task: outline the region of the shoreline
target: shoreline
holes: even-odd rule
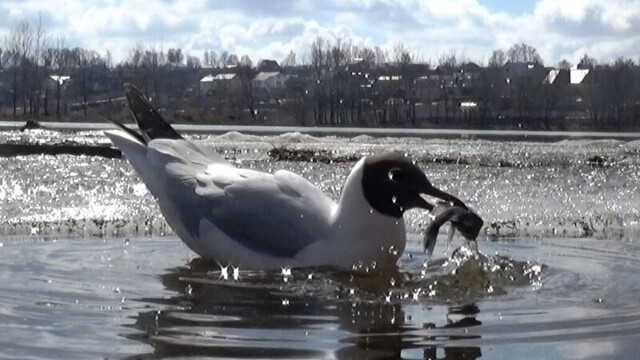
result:
[[[172,123],[176,130],[186,133],[201,134],[223,134],[229,132],[239,132],[245,134],[269,136],[287,133],[301,133],[314,136],[326,136],[353,137],[362,135],[374,137],[408,137],[430,139],[436,138],[453,139],[476,139],[491,140],[548,142],[566,140],[595,139],[632,140],[640,140],[640,132],[626,132],[622,131],[612,132],[591,131],[523,130],[493,130],[430,128],[393,128],[371,127],[335,127],[263,125],[215,125]],[[31,120],[17,121],[0,120],[0,131],[18,131],[28,129],[44,129],[58,131],[101,131],[117,128],[108,122],[93,122],[35,121]],[[125,125],[135,127],[134,123]]]

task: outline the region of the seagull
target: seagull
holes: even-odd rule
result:
[[[382,153],[364,157],[357,161],[347,178],[337,203],[306,179],[291,171],[281,170],[271,173],[236,167],[218,154],[184,138],[171,127],[134,86],[125,83],[125,92],[131,112],[137,123],[140,133],[117,122],[118,129],[104,132],[131,164],[156,200],[161,212],[169,225],[186,245],[204,259],[220,265],[245,269],[268,270],[287,268],[326,267],[342,270],[394,267],[406,244],[406,233],[403,215],[406,210],[417,208],[431,210],[434,206],[424,196],[435,197],[465,209],[465,204],[456,197],[433,186],[419,167],[407,157],[395,152]]]

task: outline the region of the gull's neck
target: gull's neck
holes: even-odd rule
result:
[[[365,162],[362,158],[356,164],[346,180],[338,205],[333,214],[333,226],[336,231],[336,241],[342,242],[341,247],[345,248],[349,259],[353,259],[353,254],[360,255],[362,263],[366,264],[375,261],[379,264],[386,262],[395,262],[397,258],[404,250],[406,242],[406,236],[404,219],[384,215],[373,209],[364,196],[362,185],[362,179]]]

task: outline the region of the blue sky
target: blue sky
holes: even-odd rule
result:
[[[532,13],[535,7],[536,1],[532,0],[487,0],[478,2],[482,4],[492,11],[500,11],[505,12],[511,15],[520,15],[528,13]]]
[[[574,64],[586,53],[604,63],[621,56],[640,61],[640,0],[334,0],[235,0],[194,0],[184,1],[162,0],[1,0],[0,5],[0,47],[4,47],[4,39],[14,24],[21,19],[35,20],[41,14],[46,29],[54,38],[63,37],[68,47],[78,46],[97,51],[103,55],[109,50],[115,62],[126,59],[129,52],[136,44],[165,48],[178,47],[188,54],[201,57],[205,50],[223,51],[251,57],[254,62],[264,58],[281,61],[291,49],[303,60],[307,54],[314,39],[319,36],[333,41],[337,39],[362,46],[379,47],[390,52],[399,42],[422,61],[434,63],[443,55],[451,54],[484,64],[495,49],[506,50],[516,42],[524,42],[536,48],[547,65],[553,65],[564,58]]]

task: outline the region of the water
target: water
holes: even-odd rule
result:
[[[382,276],[358,276],[318,269],[264,272],[216,268],[203,264],[171,233],[147,191],[126,161],[70,156],[37,156],[0,158],[0,330],[0,358],[164,358],[184,356],[238,358],[478,358],[633,358],[640,338],[640,305],[639,214],[640,141],[575,140],[545,143],[355,137],[346,139],[295,134],[256,136],[229,133],[222,135],[192,135],[239,165],[266,170],[286,168],[301,173],[336,198],[352,163],[269,162],[267,153],[273,146],[324,151],[335,158],[396,149],[418,159],[433,183],[467,201],[488,223],[477,244],[481,254],[466,249],[459,238],[448,248],[444,231],[429,263],[419,244],[427,216],[415,210],[407,213],[408,249],[399,262],[399,272]],[[0,131],[0,142],[70,140],[87,143],[107,142],[99,132],[61,133],[40,130],[21,133]],[[437,159],[456,159],[458,164],[432,162]],[[593,165],[595,155],[604,160]]]

